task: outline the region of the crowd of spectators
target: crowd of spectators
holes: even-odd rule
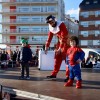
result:
[[[17,64],[17,61],[16,60],[19,55],[18,55],[20,51],[16,50],[17,51],[10,51],[10,53],[9,53],[5,50],[1,50],[0,53],[0,68],[4,69],[2,68],[14,67],[18,67],[21,65]],[[38,66],[38,55],[37,54],[33,54],[31,64],[30,62],[30,66],[34,66],[32,67],[37,66]]]

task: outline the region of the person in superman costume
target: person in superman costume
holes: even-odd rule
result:
[[[56,45],[55,55],[54,60],[54,69],[49,77],[48,75],[47,78],[56,78],[57,74],[59,71],[62,61],[66,59],[66,52],[68,48],[67,42],[68,36],[68,31],[64,23],[62,22],[57,21],[53,15],[49,15],[46,19],[46,23],[48,23],[49,27],[48,39],[47,39],[45,47],[45,52],[47,55],[47,51],[50,45],[52,39],[54,35],[56,35],[58,39],[58,41]],[[66,69],[66,77],[65,81],[67,81],[69,76],[69,71],[67,66]]]
[[[67,51],[67,55],[66,62],[68,66],[70,74],[69,75],[69,79],[65,84],[64,86],[68,87],[69,86],[73,86],[74,77],[76,77],[76,88],[81,88],[82,87],[82,83],[80,82],[82,82],[81,75],[80,63],[84,58],[85,54],[82,49],[78,46],[79,42],[78,38],[76,36],[72,36],[70,39],[70,46],[71,46]]]

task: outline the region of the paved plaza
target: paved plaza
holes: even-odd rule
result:
[[[4,70],[0,70],[0,84],[4,85],[3,86],[3,91],[8,91],[13,94],[17,94],[15,95],[22,97],[20,96],[27,98],[22,100],[100,100],[100,69],[82,69],[83,88],[81,89],[76,89],[75,86],[75,81],[73,87],[64,87],[65,71],[60,71],[57,76],[57,79],[49,80],[51,79],[46,79],[46,76],[49,75],[50,75],[51,71],[41,71],[37,69],[39,68],[33,67],[30,68],[30,73],[31,79],[29,80],[19,80],[20,72],[20,67],[16,68],[12,68]]]

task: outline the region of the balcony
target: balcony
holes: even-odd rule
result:
[[[0,41],[1,43],[6,44],[21,44],[21,39],[6,39],[8,40],[2,39],[2,41]],[[45,44],[46,39],[45,41],[41,40],[43,41],[39,41],[33,40],[34,41],[30,40],[27,42],[30,44]]]
[[[32,3],[30,4],[34,3],[32,4],[39,3],[44,3],[42,4],[47,3],[51,4],[49,3],[53,4],[51,3],[57,3],[59,1],[57,0],[0,0],[0,3],[17,3],[15,4],[20,3],[18,4],[22,3],[26,4],[24,3]]]
[[[21,39],[1,39],[0,42],[0,44],[21,44]],[[47,39],[35,39],[31,40],[33,39],[28,39],[28,44],[45,44],[46,40]],[[56,40],[52,40],[52,43],[56,43]]]
[[[26,15],[29,14],[33,15],[31,14],[35,15],[36,14],[40,15],[43,14],[41,15],[46,14],[44,15],[53,14],[57,14],[59,12],[57,10],[55,11],[56,10],[52,11],[46,11],[48,12],[44,11],[32,11],[32,9],[31,9],[27,11],[23,11],[19,9],[2,9],[1,11],[0,9],[0,14],[4,13],[2,14],[6,13],[4,14],[11,14],[9,15],[14,14],[23,14],[21,15],[26,14]]]
[[[2,30],[1,34],[23,34],[27,35],[31,34],[38,35],[47,35],[48,31],[49,30],[39,30],[41,31],[37,30],[37,32],[35,29],[35,31],[32,29],[28,29],[24,30],[19,28],[20,29],[15,29],[3,30],[5,31]]]
[[[7,19],[3,21],[3,19],[1,23],[0,21],[0,24],[31,24],[38,25],[42,25],[46,24],[45,21],[45,19],[41,21],[37,20],[27,19],[21,20],[23,19]],[[40,20],[41,20],[41,19],[40,18]]]

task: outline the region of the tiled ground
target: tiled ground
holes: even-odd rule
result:
[[[60,71],[58,74],[57,79],[53,80],[50,80],[46,79],[46,77],[48,74],[49,76],[51,71],[41,71],[36,68],[32,67],[30,69],[30,73],[31,79],[29,80],[19,80],[18,78],[20,75],[20,68],[16,68],[4,70],[0,70],[0,84],[3,84],[1,85],[6,86],[16,90],[20,90],[25,92],[25,91],[29,93],[37,93],[35,94],[39,97],[37,98],[42,98],[42,96],[46,96],[53,97],[53,99],[47,99],[50,100],[55,100],[59,99],[70,100],[100,100],[100,68],[99,70],[87,69],[82,69],[83,89],[76,89],[75,86],[75,82],[73,87],[64,87],[63,84],[64,86],[65,71]],[[17,92],[13,90],[15,93]],[[32,96],[34,95],[29,94]],[[26,95],[28,95],[27,93]],[[47,100],[46,98],[45,100]]]

